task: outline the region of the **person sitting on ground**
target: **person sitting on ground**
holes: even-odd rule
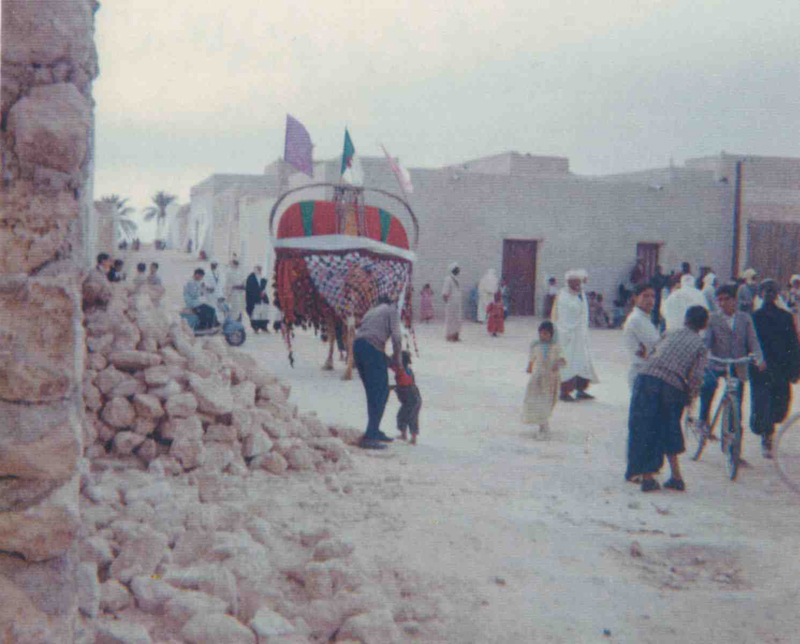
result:
[[[736,285],[726,284],[716,288],[716,298],[717,310],[710,315],[704,341],[709,350],[709,356],[725,359],[738,359],[753,354],[756,367],[760,372],[766,367],[760,343],[756,333],[752,318],[749,314],[737,310]],[[717,437],[710,433],[709,420],[711,403],[716,392],[719,378],[727,374],[727,366],[710,361],[704,373],[703,381],[700,391],[700,404],[699,421],[704,432],[712,441]],[[748,364],[735,365],[735,372],[739,381],[735,394],[738,400],[740,419],[744,384],[748,376]]]
[[[144,262],[138,263],[136,268],[137,272],[135,276],[132,281],[134,287],[137,288],[148,282],[148,278],[146,273],[147,269],[147,266]]]
[[[526,371],[531,377],[527,385],[524,399],[522,419],[525,424],[539,426],[539,438],[545,438],[549,436],[549,420],[557,400],[560,388],[560,368],[566,365],[559,346],[553,339],[555,326],[549,321],[544,321],[538,327],[538,339],[531,342],[529,360]]]
[[[185,285],[183,293],[186,306],[189,309],[199,318],[198,329],[206,329],[214,326],[218,326],[215,309],[207,304],[203,300],[203,289],[202,284],[205,272],[201,267],[194,271],[192,279]]]
[[[416,445],[419,432],[419,417],[422,401],[420,393],[415,381],[414,374],[410,367],[412,360],[410,351],[401,351],[402,366],[394,365],[393,369],[395,373],[396,381],[394,388],[401,405],[397,415],[397,427],[402,440],[406,441],[410,431],[412,445]]]
[[[708,312],[703,306],[690,306],[685,315],[684,328],[665,335],[656,347],[654,354],[641,369],[634,382],[629,411],[628,430],[627,470],[625,476],[626,481],[641,480],[641,490],[646,493],[660,488],[654,477],[662,467],[665,454],[671,468],[671,476],[663,487],[684,492],[685,486],[679,467],[678,456],[686,450],[680,421],[684,409],[699,390],[707,360],[707,349],[699,334],[707,326]]]

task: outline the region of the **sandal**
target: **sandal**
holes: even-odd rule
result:
[[[657,480],[653,479],[643,479],[641,483],[641,492],[648,492],[660,490],[660,486]]]
[[[672,489],[676,491],[681,491],[681,492],[685,491],[685,482],[681,479],[670,478],[663,486],[666,489]]]

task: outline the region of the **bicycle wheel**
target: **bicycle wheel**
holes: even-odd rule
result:
[[[721,419],[722,449],[725,460],[727,472],[731,481],[735,480],[737,475],[740,460],[741,440],[741,426],[738,408],[732,398],[727,398],[722,402]]]
[[[699,420],[690,415],[688,411],[684,414],[683,423],[684,434],[686,445],[687,453],[692,454],[691,460],[696,461],[700,458],[706,443],[706,437]]]
[[[796,414],[787,420],[777,432],[773,447],[774,461],[779,476],[790,489],[800,495],[800,431],[797,431],[797,426],[800,419],[800,414]]]

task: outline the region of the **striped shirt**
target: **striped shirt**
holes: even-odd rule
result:
[[[698,334],[690,329],[685,327],[665,336],[657,345],[653,357],[643,365],[639,373],[656,377],[685,392],[691,397],[695,396],[699,391],[707,361],[707,348]]]

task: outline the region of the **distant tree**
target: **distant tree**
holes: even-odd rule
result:
[[[127,240],[132,240],[138,229],[138,224],[131,218],[131,214],[134,212],[134,208],[127,205],[128,199],[124,199],[116,194],[112,194],[101,197],[100,202],[113,205],[113,209],[114,224],[120,236]]]
[[[163,241],[162,229],[167,220],[167,207],[178,198],[163,191],[159,191],[150,198],[155,205],[147,207],[144,211],[144,217],[145,221],[150,221],[156,218],[157,228],[157,232],[156,239]]]

